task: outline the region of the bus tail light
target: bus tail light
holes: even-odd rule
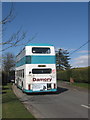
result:
[[[29,83],[28,88],[29,91],[31,89],[31,85]]]
[[[52,73],[54,73],[55,75],[56,70],[54,69],[53,68]]]

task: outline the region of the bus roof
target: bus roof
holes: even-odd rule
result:
[[[54,46],[50,44],[46,44],[42,43],[43,44],[34,43],[30,44],[32,43],[25,45],[27,46]]]

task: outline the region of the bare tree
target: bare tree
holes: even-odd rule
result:
[[[12,21],[15,17],[14,14],[14,9],[13,4],[12,2],[11,8],[7,16],[1,21],[0,20],[0,24],[7,24],[7,23]]]
[[[4,51],[12,47],[15,47],[28,44],[30,42],[37,36],[37,33],[32,37],[31,38],[27,40],[25,39],[26,37],[27,32],[22,31],[22,27],[20,27],[17,31],[10,36],[11,37],[6,40],[0,43],[1,46],[2,44],[3,48],[0,52]],[[8,23],[12,22],[15,17],[14,13],[14,9],[13,4],[12,2],[11,8],[9,13],[0,23],[2,26],[2,27]]]
[[[25,39],[26,37],[27,32],[22,31],[21,28],[17,31],[17,32],[12,34],[10,38],[4,42],[0,43],[0,45],[4,46],[5,47],[1,50],[4,51],[12,47],[15,47],[28,44],[29,43],[37,36],[37,33],[32,37],[31,38],[27,40]],[[5,46],[6,44],[6,48]],[[7,47],[7,45],[8,45],[8,46]]]

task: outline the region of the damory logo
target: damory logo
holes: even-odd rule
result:
[[[49,82],[53,79],[51,78],[33,78],[33,81],[40,81]]]

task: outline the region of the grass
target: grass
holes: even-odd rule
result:
[[[2,118],[34,118],[34,117],[24,106],[18,99],[13,92],[11,86],[11,84],[7,84],[9,85],[3,87],[2,94]]]
[[[71,85],[84,88],[90,88],[90,84],[86,83],[72,83]]]
[[[90,84],[86,83],[80,83],[76,82],[72,83],[68,82],[66,83],[72,86],[80,87],[83,88],[90,89]],[[62,81],[63,83],[63,80],[59,80]],[[64,80],[64,82],[65,82],[65,81]]]

